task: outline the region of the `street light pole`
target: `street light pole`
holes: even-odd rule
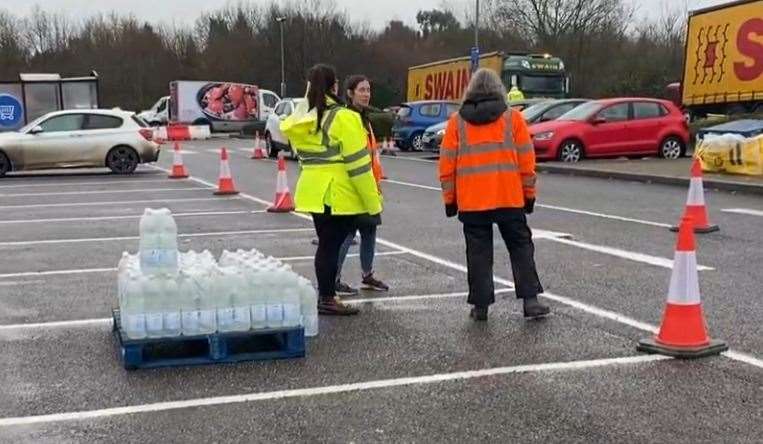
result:
[[[476,0],[475,14],[474,35],[474,44],[475,48],[479,48],[479,21],[480,9],[479,4],[480,4],[479,0]]]
[[[279,17],[276,20],[279,22],[280,28],[281,60],[281,83],[280,88],[281,98],[284,98],[286,95],[285,70],[285,57],[284,34],[284,23],[286,19],[285,17]]]

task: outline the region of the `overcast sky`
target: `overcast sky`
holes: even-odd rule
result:
[[[0,0],[0,7],[16,14],[27,14],[37,3],[48,12],[63,12],[72,17],[88,16],[94,13],[114,11],[125,14],[133,14],[139,18],[157,22],[184,24],[192,23],[202,11],[214,10],[229,4],[238,4],[238,0],[80,0]],[[346,11],[354,22],[366,22],[375,28],[381,27],[391,19],[399,19],[411,24],[415,24],[415,14],[420,9],[432,9],[442,5],[444,0],[334,0],[339,9]],[[653,17],[659,15],[663,4],[674,5],[681,8],[685,3],[692,9],[727,2],[731,0],[625,0],[637,6],[641,17]],[[454,5],[475,3],[467,0],[450,0],[445,2]],[[247,0],[251,3],[269,4],[271,0]]]

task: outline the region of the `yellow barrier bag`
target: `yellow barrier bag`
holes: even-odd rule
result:
[[[733,149],[729,150],[726,171],[733,174],[756,175],[763,175],[763,137],[758,137],[745,139],[737,144]]]
[[[723,135],[707,135],[700,143],[695,151],[695,157],[699,158],[703,171],[708,172],[753,175],[763,175],[763,135],[755,138],[746,138],[733,134],[725,134]]]

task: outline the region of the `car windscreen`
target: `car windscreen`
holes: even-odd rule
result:
[[[146,122],[141,118],[136,115],[132,115],[131,117],[133,121],[141,127],[149,127],[148,123]]]
[[[402,119],[411,115],[411,108],[407,106],[403,106],[398,110],[397,115],[397,117]]]
[[[539,103],[530,106],[522,110],[521,112],[526,121],[530,121],[534,120],[549,108],[547,103]]]
[[[564,114],[557,119],[562,120],[583,121],[588,120],[591,116],[597,112],[602,108],[602,104],[598,102],[588,102],[577,107]]]

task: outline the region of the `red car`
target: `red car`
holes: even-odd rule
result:
[[[559,119],[530,126],[530,131],[533,138],[537,159],[542,160],[560,160],[566,162],[575,162],[585,157],[605,157],[639,155],[656,155],[669,159],[676,159],[684,155],[689,141],[689,128],[684,116],[674,104],[668,101],[644,98],[620,98],[593,101],[583,104],[563,115]]]

